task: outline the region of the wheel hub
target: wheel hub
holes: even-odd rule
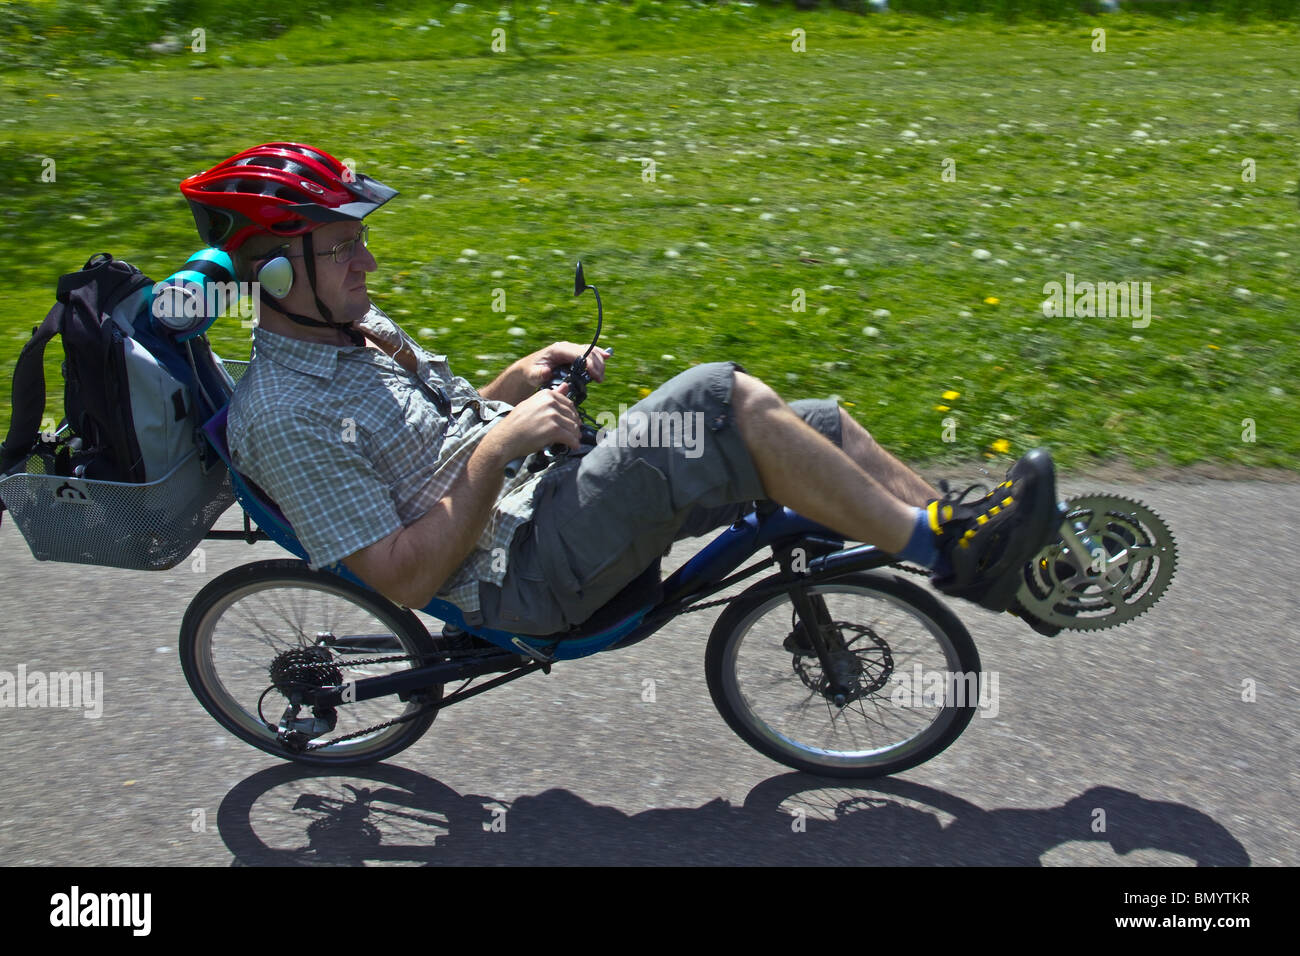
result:
[[[784,643],[785,649],[793,651],[792,662],[793,669],[805,686],[841,707],[878,691],[888,683],[894,667],[890,646],[869,627],[841,621],[830,624],[828,638],[833,649],[830,655],[831,675],[824,674],[821,662],[802,628],[797,628]]]

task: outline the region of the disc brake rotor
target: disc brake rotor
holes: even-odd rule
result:
[[[1144,613],[1164,594],[1175,572],[1178,551],[1170,529],[1156,513],[1140,502],[1114,495],[1091,495],[1067,500],[1068,510],[1057,541],[1043,549],[1025,568],[1024,580],[1016,597],[1025,612],[1049,626],[1077,630],[1098,630],[1117,626]],[[1072,531],[1086,557],[1067,540],[1066,531]]]
[[[890,647],[876,632],[869,627],[837,620],[834,624],[846,646],[841,650],[831,651],[832,666],[839,669],[839,684],[847,688],[846,701],[852,701],[865,697],[879,690],[887,684],[895,668]],[[823,673],[820,661],[810,644],[803,648],[797,647],[791,663],[795,672],[806,686],[817,693],[829,697],[833,681]]]

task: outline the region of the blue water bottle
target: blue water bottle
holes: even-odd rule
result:
[[[230,254],[214,247],[195,252],[182,268],[154,286],[151,304],[151,313],[155,330],[174,337],[178,343],[202,334],[219,318],[231,311],[239,302],[241,290],[235,280],[234,267]]]

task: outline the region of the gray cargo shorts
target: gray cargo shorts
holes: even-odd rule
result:
[[[765,497],[759,477],[734,420],[731,399],[735,371],[746,371],[734,362],[701,364],[681,373],[629,409],[603,440],[580,456],[550,467],[534,494],[534,517],[517,530],[507,557],[507,573],[500,587],[480,582],[481,623],[489,627],[525,634],[553,634],[587,619],[682,538],[702,535],[736,521],[753,501]],[[842,447],[839,407],[834,400],[799,400],[789,406],[820,433]]]

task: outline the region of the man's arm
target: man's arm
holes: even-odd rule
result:
[[[517,405],[535,391],[538,386],[532,384],[528,378],[527,370],[535,360],[537,356],[528,356],[513,363],[488,385],[478,389],[479,394],[485,399],[505,402],[512,405]]]
[[[503,484],[504,465],[509,461],[499,426],[487,432],[472,452],[465,468],[445,495],[419,519],[344,559],[345,563],[355,574],[390,600],[410,608],[423,608],[470,555],[493,513],[494,506]]]
[[[478,390],[481,397],[517,405],[550,381],[556,369],[572,363],[588,349],[586,345],[568,342],[557,342],[539,351],[520,359],[510,366],[490,384]],[[600,382],[604,380],[604,364],[608,353],[602,348],[592,349],[587,361],[587,371],[593,381]]]
[[[487,430],[472,452],[466,466],[445,495],[419,519],[348,555],[343,561],[356,575],[389,599],[411,608],[423,608],[471,554],[491,516],[502,486],[505,465],[515,458],[559,441],[576,450],[580,439],[578,412],[567,396],[567,384],[558,389],[533,393]]]

